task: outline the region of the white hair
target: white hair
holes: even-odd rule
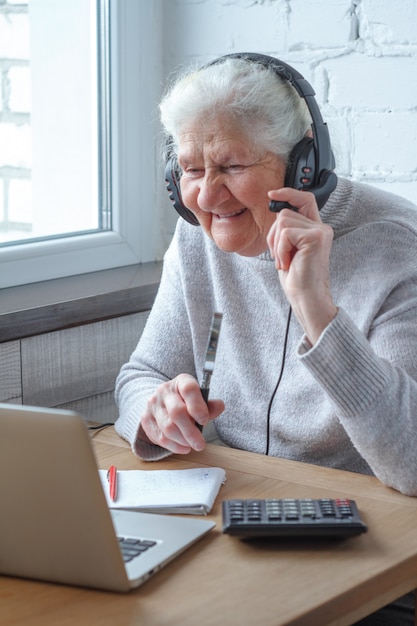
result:
[[[225,113],[237,122],[250,141],[258,147],[276,154],[287,161],[292,148],[306,135],[311,126],[311,118],[306,104],[289,82],[281,78],[273,69],[252,61],[233,58],[229,58],[196,70],[188,71],[167,91],[160,104],[161,121],[167,137],[167,149],[169,153],[176,153],[179,135],[184,127],[192,123],[214,118]]]

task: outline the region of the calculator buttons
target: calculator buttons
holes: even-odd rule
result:
[[[306,500],[308,499],[304,500],[300,500],[300,508],[302,517],[314,519],[316,516],[316,508],[313,500],[310,499]]]
[[[281,520],[283,515],[283,509],[281,501],[277,500],[266,500],[266,514],[269,520]]]

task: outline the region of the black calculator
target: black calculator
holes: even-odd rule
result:
[[[223,533],[244,538],[298,537],[344,538],[358,535],[367,531],[367,527],[362,520],[355,501],[347,498],[342,497],[334,499],[327,498],[313,499],[308,498],[260,499],[240,499],[226,500],[222,502]]]

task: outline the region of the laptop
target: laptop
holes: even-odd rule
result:
[[[109,509],[100,479],[88,429],[80,415],[71,411],[6,404],[0,404],[0,574],[78,586],[121,592],[125,592],[142,584],[176,556],[216,526],[214,522],[201,519]],[[126,540],[127,548],[122,548],[120,538]]]

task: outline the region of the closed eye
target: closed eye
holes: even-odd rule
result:
[[[224,170],[230,172],[239,172],[244,170],[245,168],[245,166],[241,164],[233,164],[233,163],[224,167]]]
[[[183,172],[192,177],[197,177],[204,176],[204,174],[205,170],[203,168],[187,167]]]

